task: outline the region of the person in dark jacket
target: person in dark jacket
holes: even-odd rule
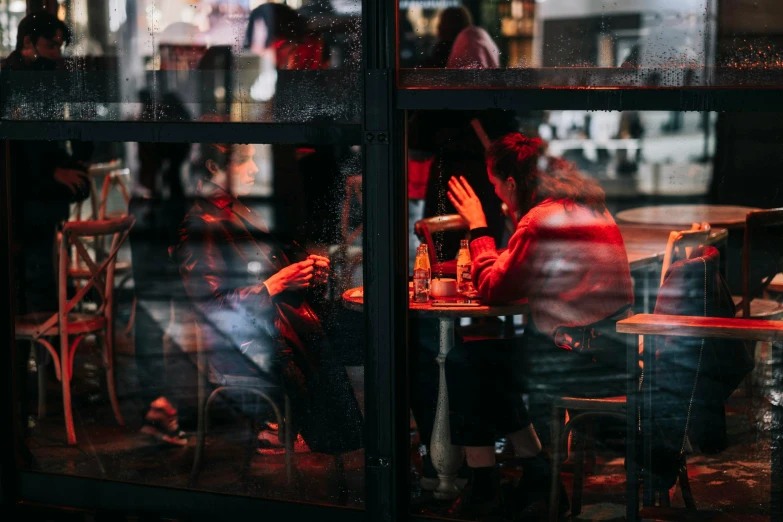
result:
[[[11,180],[14,197],[13,216],[14,249],[18,255],[15,265],[18,271],[17,278],[16,304],[18,313],[55,312],[57,308],[56,266],[54,260],[54,244],[57,227],[69,217],[69,204],[84,200],[89,194],[86,162],[91,154],[91,146],[72,141],[72,153],[66,152],[66,143],[50,141],[12,141],[10,145]],[[64,23],[46,12],[38,12],[26,16],[19,24],[16,48],[2,64],[2,78],[5,102],[2,117],[12,119],[24,106],[46,103],[51,95],[47,90],[36,91],[20,87],[31,72],[54,70],[61,55],[61,49],[70,39],[70,32]]]
[[[259,376],[282,385],[291,400],[295,427],[312,451],[335,455],[362,448],[362,417],[345,370],[333,353],[319,318],[310,303],[310,297],[329,271],[329,259],[309,254],[295,245],[289,249],[270,233],[262,217],[239,201],[233,194],[247,195],[258,169],[253,161],[254,145],[209,144],[201,147],[209,177],[198,186],[196,201],[181,226],[175,254],[187,293],[196,311],[214,371],[222,374]]]

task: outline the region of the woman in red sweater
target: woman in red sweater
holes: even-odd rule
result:
[[[563,160],[549,159],[546,168],[539,168],[543,142],[515,132],[495,141],[487,152],[487,172],[497,195],[520,220],[506,250],[500,253],[488,231],[482,205],[465,178],[451,178],[448,197],[470,228],[473,283],[484,302],[497,303],[528,299],[531,311],[523,339],[523,354],[514,354],[508,364],[493,364],[493,368],[509,368],[512,376],[476,375],[460,383],[459,397],[471,397],[467,401],[458,399],[452,408],[457,416],[456,442],[465,445],[468,464],[474,470],[472,488],[461,503],[490,509],[498,503],[497,472],[494,467],[494,438],[505,431],[524,470],[516,495],[517,508],[528,508],[546,498],[549,481],[544,479],[549,467],[525,406],[520,401],[501,397],[520,394],[516,385],[524,374],[531,401],[560,394],[594,397],[625,394],[624,341],[614,332],[614,322],[631,314],[633,291],[627,255],[620,231],[605,206],[604,192],[594,180],[586,178]],[[499,412],[496,407],[487,408],[486,399],[479,399],[486,388],[493,388],[493,402],[513,411]],[[514,383],[504,391],[487,384],[489,380]]]

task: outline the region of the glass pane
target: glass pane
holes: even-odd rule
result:
[[[733,517],[770,516],[775,419],[770,407],[748,395],[775,397],[781,384],[765,376],[779,370],[780,358],[767,343],[746,351],[742,340],[665,336],[679,327],[662,323],[640,351],[636,336],[617,333],[617,321],[632,314],[703,316],[732,319],[743,296],[742,279],[747,279],[757,315],[764,300],[777,311],[783,286],[762,282],[782,279],[783,215],[783,182],[772,174],[782,167],[778,141],[783,135],[779,114],[548,111],[413,111],[407,127],[410,265],[409,341],[411,420],[411,500],[413,513],[451,519],[546,520],[553,462],[561,463],[558,512],[591,519],[623,519],[629,502],[625,468],[627,428],[641,432],[638,455],[651,455],[657,489],[673,489],[683,460],[690,480],[671,491],[671,507],[682,509],[689,490],[699,508]],[[745,216],[758,209],[764,221],[745,239]],[[653,407],[639,412],[627,402],[641,397]],[[640,352],[643,365],[643,396],[639,392]],[[742,252],[750,252],[749,269],[743,269]],[[457,176],[471,187],[455,185]]]
[[[597,0],[586,2],[565,0],[399,0],[399,34],[400,86],[410,88],[434,87],[447,88],[491,87],[498,88],[565,87],[644,87],[648,88],[725,86],[742,87],[774,86],[780,83],[779,33],[783,23],[783,12],[776,0],[753,2],[719,2],[715,0]]]
[[[364,507],[363,397],[364,323],[361,312],[345,309],[340,297],[346,289],[362,285],[362,180],[360,148],[345,147],[162,143],[15,142],[10,144],[14,250],[17,369],[27,469],[43,472],[342,506]],[[58,318],[58,310],[68,315],[66,338]]]
[[[289,0],[278,3],[250,0],[68,0],[58,3],[56,15],[37,13],[37,22],[24,22],[20,39],[19,26],[25,4],[12,1],[0,2],[0,30],[5,60],[3,77],[4,119],[52,120],[124,120],[274,122],[355,122],[360,114],[361,2],[354,0],[333,3],[329,0]]]

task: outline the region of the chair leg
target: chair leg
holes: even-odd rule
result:
[[[108,393],[116,421],[119,425],[124,426],[125,422],[120,409],[116,391],[114,374],[113,341],[113,329],[110,324],[106,335],[101,334],[104,346],[104,360]]]
[[[126,337],[130,337],[133,331],[133,328],[135,324],[136,311],[137,307],[137,298],[135,294],[132,301],[130,317],[127,325],[125,329],[125,333]]]
[[[550,489],[549,522],[557,522],[559,518],[560,490],[560,475],[562,463],[562,454],[563,444],[561,440],[561,432],[564,413],[562,409],[553,406],[551,429],[552,451],[553,452],[551,464],[552,474]]]
[[[693,511],[697,510],[689,481],[687,469],[687,465],[684,465],[680,470],[678,481],[681,492],[686,508]]]
[[[596,459],[595,448],[595,424],[592,422],[588,422],[585,428],[584,448],[585,456],[585,460],[584,471],[586,475],[593,475],[595,472]]]
[[[293,427],[290,398],[287,393],[284,396],[284,413],[285,417],[283,425],[281,426],[284,430],[285,461],[286,481],[289,487],[293,484],[293,458],[294,454],[293,435]]]
[[[206,436],[207,397],[206,390],[207,384],[199,371],[197,417],[197,437],[195,451],[194,461],[189,482],[189,487],[195,487],[201,470],[204,455]]]
[[[571,511],[573,517],[581,513],[583,488],[584,484],[585,464],[585,453],[584,449],[585,443],[585,436],[581,429],[576,429],[573,431],[572,446],[574,453],[574,475],[573,490],[571,506]]]
[[[45,368],[47,353],[46,349],[42,346],[38,346],[33,343],[33,347],[36,351],[36,365],[38,385],[38,419],[41,420],[46,417],[46,381]]]
[[[75,445],[76,441],[75,429],[73,419],[70,385],[71,378],[69,364],[67,337],[64,342],[65,348],[61,350],[60,365],[61,363],[61,380],[63,407],[68,444]],[[64,333],[62,337],[66,337]]]

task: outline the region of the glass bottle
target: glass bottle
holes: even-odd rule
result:
[[[414,290],[413,301],[419,303],[424,303],[428,302],[430,297],[431,269],[427,245],[423,244],[418,247],[414,267]]]
[[[467,294],[473,291],[471,276],[472,263],[467,239],[462,239],[457,258],[457,281],[458,293]]]

